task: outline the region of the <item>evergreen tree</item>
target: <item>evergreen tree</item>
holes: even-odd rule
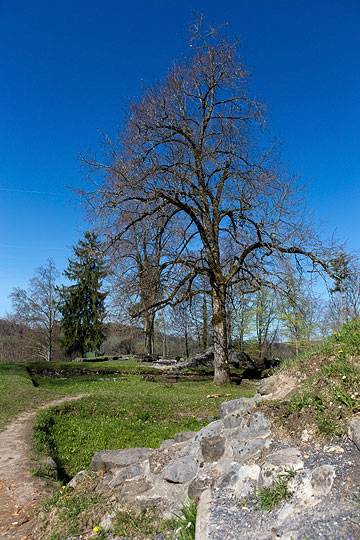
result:
[[[74,258],[69,260],[68,268],[64,273],[67,278],[75,283],[67,287],[63,286],[60,292],[60,311],[62,315],[62,322],[63,336],[61,344],[67,355],[71,356],[78,353],[84,358],[89,351],[98,351],[105,339],[104,319],[106,314],[105,307],[105,300],[107,293],[101,292],[102,281],[106,275],[105,263],[100,250],[100,243],[94,232],[86,232],[83,240],[80,240],[77,246],[73,248],[74,252]]]

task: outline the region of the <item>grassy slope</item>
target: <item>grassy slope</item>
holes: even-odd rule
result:
[[[299,388],[283,401],[271,403],[262,405],[272,414],[275,421],[283,427],[294,437],[301,435],[305,427],[313,438],[332,438],[346,433],[348,419],[354,414],[360,412],[360,318],[343,326],[339,331],[315,348],[311,349],[302,355],[283,364],[281,371],[298,379],[300,384]]]
[[[96,451],[106,448],[121,448],[141,446],[158,447],[164,439],[173,437],[176,432],[187,430],[197,430],[218,415],[219,406],[222,401],[253,395],[255,388],[251,385],[230,385],[219,388],[212,385],[211,370],[198,370],[196,380],[169,380],[158,370],[129,359],[124,361],[48,364],[44,363],[0,364],[0,429],[23,411],[33,409],[60,396],[84,393],[90,396],[75,403],[70,403],[44,411],[38,415],[35,428],[35,437],[39,452],[52,455],[59,464],[64,476],[71,476],[83,467],[88,467],[92,456]],[[41,375],[44,369],[56,370],[59,375],[47,377]],[[85,369],[88,374],[81,375],[71,372]],[[210,398],[206,396],[218,393],[220,397]],[[28,374],[27,365],[32,370],[32,377]]]

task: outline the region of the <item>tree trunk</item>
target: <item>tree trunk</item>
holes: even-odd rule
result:
[[[212,291],[213,317],[214,351],[214,383],[218,385],[225,384],[230,382],[230,372],[228,354],[228,340],[227,325],[226,302],[226,286],[220,286]]]
[[[186,358],[189,358],[189,348],[188,331],[188,327],[186,322],[185,324],[184,334],[185,342],[185,354]]]
[[[145,344],[145,353],[146,355],[150,355],[154,354],[154,314],[153,314],[149,312],[145,312],[144,315],[144,322]]]
[[[202,347],[204,351],[206,351],[208,344],[208,326],[207,307],[207,303],[206,294],[204,294],[203,297],[203,315],[202,336]]]

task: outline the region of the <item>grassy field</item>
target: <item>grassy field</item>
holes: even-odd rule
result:
[[[61,485],[78,471],[89,467],[93,454],[100,450],[135,447],[158,447],[164,439],[171,438],[179,431],[196,431],[218,416],[220,403],[227,400],[254,395],[256,384],[248,382],[217,387],[212,384],[212,371],[208,369],[188,370],[181,376],[169,375],[134,360],[124,361],[65,363],[54,364],[42,363],[0,364],[0,429],[22,412],[35,409],[39,406],[59,397],[83,394],[88,396],[77,401],[46,409],[38,414],[34,423],[34,441],[36,449],[33,472],[45,477],[48,471],[42,464],[41,457],[52,456],[58,464],[60,485],[54,487],[54,495],[44,502],[38,514],[43,523],[42,539],[59,540],[72,534],[81,534],[90,528],[99,540],[107,535],[97,528],[98,516],[111,509],[107,500],[93,491],[97,478],[85,480],[92,486],[84,486],[84,490],[61,489]],[[173,530],[183,526],[185,536],[189,534],[188,518],[164,523],[152,508],[138,514],[124,508],[117,511],[113,532],[132,538],[148,538],[160,531],[166,532],[166,537],[174,538]]]
[[[229,385],[218,388],[212,384],[211,370],[192,370],[179,377],[165,375],[154,368],[130,360],[123,361],[49,364],[45,363],[19,364],[0,364],[1,390],[0,394],[1,428],[22,411],[33,409],[42,404],[61,396],[84,394],[88,396],[77,401],[50,408],[38,414],[34,426],[34,439],[39,455],[51,455],[58,464],[64,479],[74,475],[78,470],[88,467],[94,453],[103,449],[138,447],[158,447],[164,439],[173,437],[176,432],[198,430],[214,418],[218,417],[219,406],[222,401],[253,395],[255,388],[253,384]],[[219,393],[221,397],[207,397]]]

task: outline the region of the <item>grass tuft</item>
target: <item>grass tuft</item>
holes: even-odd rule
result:
[[[291,493],[288,488],[288,484],[291,479],[295,477],[296,474],[294,470],[289,470],[284,473],[279,475],[278,475],[270,487],[258,489],[256,493],[258,504],[260,508],[269,512],[276,508],[284,501],[291,497]]]

